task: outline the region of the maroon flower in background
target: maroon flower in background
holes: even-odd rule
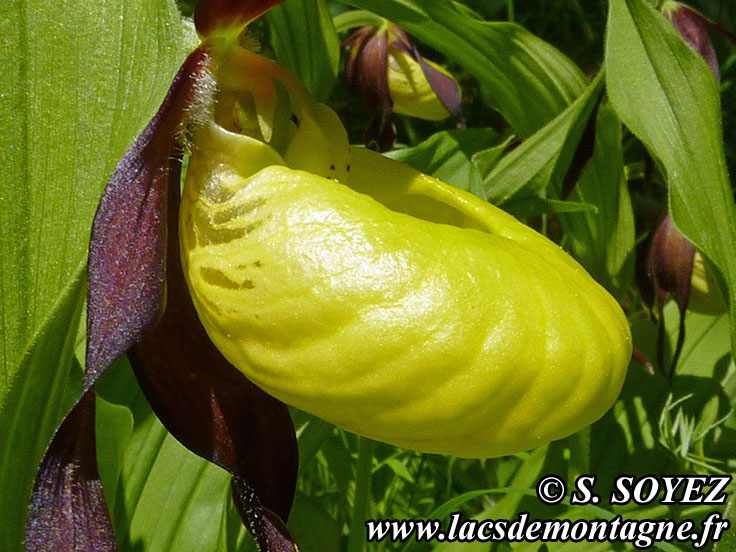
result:
[[[362,98],[369,110],[371,117],[364,139],[367,146],[378,151],[388,151],[392,148],[396,138],[396,129],[390,118],[393,112],[431,120],[441,120],[451,116],[463,125],[461,105],[461,91],[456,81],[448,72],[437,65],[424,59],[413,42],[403,29],[385,20],[381,27],[363,26],[354,31],[343,44],[348,50],[345,71],[348,83],[352,90]]]

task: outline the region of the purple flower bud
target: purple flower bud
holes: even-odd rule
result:
[[[675,1],[669,1],[663,5],[662,12],[670,21],[687,43],[704,58],[720,83],[720,70],[715,50],[708,34],[708,28],[715,25],[700,13],[685,5]]]
[[[685,337],[685,313],[691,306],[691,298],[696,302],[690,310],[705,312],[717,312],[725,307],[717,287],[708,273],[703,259],[689,240],[683,236],[675,226],[668,214],[658,226],[639,260],[639,285],[642,298],[656,313],[658,328],[658,364],[670,378],[674,373]],[[663,310],[668,299],[674,299],[678,306],[680,314],[680,324],[677,343],[669,369],[664,367],[664,344],[665,332]]]
[[[371,26],[362,27],[353,32],[343,44],[349,49],[345,69],[348,85],[363,99],[372,114],[365,139],[367,146],[383,151],[391,149],[396,136],[395,128],[390,119],[392,111],[429,120],[441,120],[451,116],[462,122],[460,87],[452,76],[439,66],[423,58],[407,34],[399,27],[387,21],[378,29]]]

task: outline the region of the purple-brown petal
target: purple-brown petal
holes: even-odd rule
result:
[[[233,499],[240,516],[245,522],[248,529],[254,537],[259,549],[263,552],[297,552],[297,548],[287,528],[278,516],[268,509],[263,507],[256,492],[240,477],[234,476],[231,482]]]
[[[418,62],[424,74],[432,89],[441,102],[453,117],[459,122],[464,125],[464,120],[462,112],[462,98],[461,91],[456,81],[429,64],[425,60],[414,43],[406,32],[398,26],[392,25],[392,31],[395,35],[394,39],[391,43],[392,47],[396,48],[411,56],[414,60]]]
[[[114,171],[101,198],[93,224],[89,250],[86,371],[84,383],[85,389],[89,388],[103,370],[141,338],[146,329],[154,323],[163,308],[165,281],[164,259],[166,246],[166,191],[170,176],[170,160],[181,157],[184,145],[179,143],[186,130],[189,118],[203,99],[203,88],[209,87],[208,54],[198,48],[186,60],[177,74],[158,112],[127,152]]]
[[[25,551],[30,552],[99,552],[116,550],[116,543],[97,470],[95,446],[95,400],[94,389],[90,389],[75,406],[57,431],[40,468],[34,486],[25,537]]]
[[[378,32],[363,42],[357,54],[358,62],[356,76],[353,80],[354,84],[354,90],[361,95],[371,111],[377,111],[386,116],[390,115],[392,108],[392,102],[389,91],[387,72],[388,67],[387,56],[388,37],[386,32]]]
[[[353,33],[345,43],[350,49],[346,64],[346,72],[348,83],[352,90],[362,98],[368,109],[371,119],[365,134],[364,141],[368,147],[380,151],[386,151],[392,149],[396,136],[395,127],[390,119],[393,108],[393,103],[390,96],[388,80],[388,62],[387,58],[388,36],[386,30],[375,33],[368,27]]]
[[[345,66],[345,71],[346,79],[350,88],[359,93],[360,78],[359,74],[360,68],[360,53],[366,41],[373,35],[374,31],[372,27],[361,27],[357,29],[343,42],[342,46],[348,49]]]

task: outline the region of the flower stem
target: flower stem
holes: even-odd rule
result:
[[[365,541],[365,521],[367,516],[370,493],[373,461],[374,441],[364,437],[359,437],[358,460],[356,470],[356,483],[353,513],[350,525],[350,531],[347,552],[362,552]]]
[[[506,1],[507,9],[507,17],[509,22],[514,22],[515,20],[514,0],[508,0]]]

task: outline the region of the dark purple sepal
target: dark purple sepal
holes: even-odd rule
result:
[[[109,552],[117,549],[114,535],[97,470],[95,443],[95,396],[92,388],[83,395],[57,431],[40,468],[34,485],[25,537],[25,552]]]
[[[233,29],[239,33],[249,23],[285,0],[199,0],[195,6],[194,15],[195,28],[201,37],[207,37],[221,29]]]
[[[349,48],[345,70],[347,82],[351,89],[362,98],[370,111],[381,109],[391,111],[392,103],[389,93],[387,70],[387,32],[384,30],[376,32],[372,27],[361,27],[354,32],[344,41],[343,46]]]
[[[366,147],[375,151],[384,152],[392,150],[394,146],[397,136],[396,126],[390,118],[379,111],[375,113],[371,118],[364,134],[363,140]]]
[[[209,339],[197,315],[184,278],[180,257],[176,219],[169,220],[169,232],[172,237],[168,242],[167,261],[166,309],[162,317],[129,352],[129,357],[139,383],[154,411],[170,432],[189,449],[232,473],[242,488],[249,488],[254,498],[248,498],[248,504],[239,503],[241,493],[234,493],[233,497],[240,513],[246,526],[252,529],[255,540],[263,544],[266,530],[271,535],[284,525],[277,518],[287,519],[291,507],[296,483],[298,452],[294,429],[287,407],[258,388],[227,362]],[[179,189],[171,186],[168,196],[172,212],[178,212]],[[265,516],[265,510],[274,512],[265,525],[258,521]],[[280,537],[285,542],[292,542],[286,532]],[[264,552],[283,548],[262,548]]]
[[[462,112],[462,97],[460,87],[456,81],[429,64],[423,57],[414,43],[402,28],[395,26],[393,28],[397,38],[392,42],[392,46],[410,55],[420,66],[430,86],[441,102],[453,117],[462,126],[466,125],[464,119]]]
[[[175,77],[167,95],[155,116],[135,141],[115,169],[101,198],[93,224],[89,251],[86,370],[83,388],[88,389],[103,370],[141,338],[146,329],[154,323],[164,307],[165,280],[166,220],[167,214],[166,195],[171,159],[181,157],[192,114],[201,109],[211,80],[208,71],[209,57],[203,49],[196,49],[186,60]]]
[[[279,517],[271,511],[263,507],[257,494],[243,479],[234,476],[231,482],[232,495],[239,514],[245,522],[248,529],[253,536],[260,550],[264,552],[297,552],[298,550],[288,530]]]

